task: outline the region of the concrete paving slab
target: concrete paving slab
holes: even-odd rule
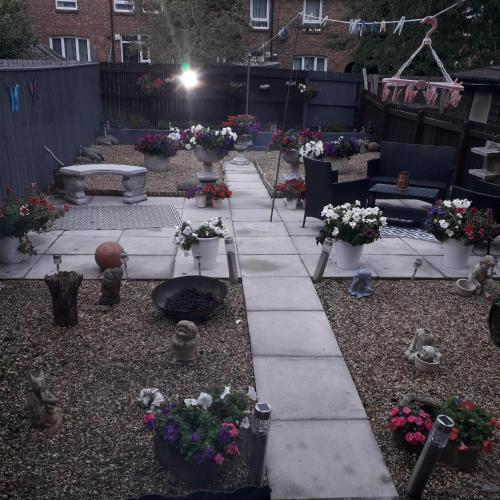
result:
[[[340,269],[336,264],[334,254],[333,254],[328,262],[323,275],[326,278],[330,277],[337,278],[349,278],[354,276],[360,268],[371,270],[372,277],[376,277],[377,273],[373,266],[369,262],[367,256],[362,256],[360,262],[359,268],[354,270],[350,270]],[[314,275],[319,255],[301,254],[301,258],[311,277]]]
[[[241,268],[242,276],[308,276],[307,271],[303,265],[299,255],[240,255],[239,261]]]
[[[322,499],[341,498],[345,499],[360,498],[399,498],[391,478],[367,420],[331,420],[323,421],[273,421],[270,434],[266,460],[267,470],[273,499]]]
[[[174,237],[176,230],[175,228],[161,228],[157,228],[143,229],[129,229],[123,230],[122,237],[154,237],[163,238]]]
[[[116,241],[120,235],[116,237],[106,236],[101,237],[87,236],[67,236],[63,234],[49,247],[46,253],[51,254],[76,255],[87,255],[91,254],[93,255],[97,247],[104,242],[112,241]]]
[[[321,253],[322,245],[317,245],[315,236],[310,235],[306,236],[292,236],[291,239],[299,254],[309,254],[318,255]]]
[[[419,240],[411,238],[405,238],[403,241],[411,248],[415,251],[413,252],[423,256],[432,255],[443,255],[443,247],[442,243],[438,242]]]
[[[368,264],[369,268],[374,269],[377,274],[380,278],[409,278],[412,276],[414,269],[413,265],[418,255],[409,256],[401,255],[394,255],[389,258],[383,255],[365,255],[364,258]],[[442,278],[443,274],[433,265],[431,259],[434,257],[426,257],[422,266],[418,269],[416,277],[421,279],[424,278]]]
[[[272,205],[272,201],[269,196],[264,197],[231,197],[230,202],[231,209],[248,208],[264,208],[270,210]]]
[[[409,246],[405,242],[405,241],[399,238],[382,238],[370,244],[364,245],[363,254],[368,255],[414,255],[415,251]]]
[[[175,263],[173,273],[173,277],[192,275],[198,275],[198,270],[193,261],[191,254],[185,257],[181,250],[175,258]],[[226,256],[219,253],[217,261],[217,267],[209,270],[201,270],[201,275],[218,278],[228,278],[229,274]]]
[[[261,180],[259,179],[260,180],[252,181],[235,181],[228,183],[231,189],[237,192],[240,190],[246,191],[250,191],[254,189],[258,190],[265,189],[263,184]]]
[[[101,230],[98,229],[94,230],[65,230],[62,235],[66,237],[72,236],[83,237],[104,237],[109,238],[109,241],[115,241],[119,238],[122,233],[122,229],[114,230]]]
[[[36,233],[30,233],[29,238],[37,253],[42,254],[51,246],[64,231],[49,231],[47,232],[38,234]]]
[[[254,311],[247,314],[253,356],[342,356],[325,313],[318,311]]]
[[[232,198],[245,198],[254,197],[259,198],[269,196],[267,191],[261,182],[259,187],[252,187],[250,182],[246,183],[241,181],[239,187],[233,187],[231,184],[230,187],[233,192]]]
[[[168,279],[173,277],[174,260],[175,256],[145,256],[131,255],[127,268],[129,279],[134,279],[138,280],[147,279]]]
[[[154,205],[173,205],[176,209],[183,208],[185,202],[185,198],[181,196],[177,197],[164,197],[148,196],[148,199],[137,204],[143,206]]]
[[[283,222],[278,221],[270,222],[249,222],[235,221],[233,225],[236,237],[271,237],[288,236],[286,228]]]
[[[94,196],[89,200],[88,206],[111,206],[115,205],[120,206],[124,205],[123,198],[121,194],[116,196]]]
[[[285,208],[283,207],[281,199],[276,199],[276,206],[278,207],[278,211],[280,215],[282,220],[287,221],[299,221],[301,226],[303,221],[304,211],[301,207],[294,210]]]
[[[86,255],[62,255],[62,262],[60,266],[60,271],[75,271],[81,273],[85,279],[99,279],[101,276],[101,271],[95,262],[94,253]],[[56,272],[56,266],[54,265],[52,255],[42,255],[38,261],[30,270],[25,277],[28,279],[43,279],[46,274],[51,274]]]
[[[183,221],[190,220],[190,221],[197,220],[207,221],[208,219],[216,217],[220,217],[224,220],[228,220],[231,219],[231,214],[229,206],[226,201],[226,205],[221,209],[215,209],[211,207],[201,208],[184,208],[182,211],[182,215],[181,217]]]
[[[245,300],[248,311],[277,310],[295,310],[304,311],[311,310],[322,311],[323,309],[310,278],[302,277],[244,277],[243,280]]]
[[[0,264],[0,279],[19,279],[24,278],[29,271],[34,267],[41,257],[40,255],[28,256],[26,255],[24,259],[20,263],[14,264]]]
[[[242,209],[244,208],[232,208],[231,213],[231,217],[233,221],[267,222],[270,220],[271,210],[263,208],[262,209],[256,208],[257,209],[248,208]],[[273,221],[281,221],[281,218],[277,210],[274,210],[273,215]]]
[[[294,246],[289,237],[280,236],[282,237],[269,238],[259,237],[238,237],[236,241],[239,255],[270,255],[274,254],[278,255],[297,254],[297,250]]]
[[[268,402],[273,410],[273,421],[280,420],[287,420],[367,418],[365,411],[344,360],[342,357],[310,357],[254,356],[253,360],[256,383],[256,388],[259,400]]]
[[[447,278],[466,278],[472,271],[475,265],[479,262],[480,258],[479,256],[471,256],[468,260],[468,264],[466,268],[461,270],[453,269],[448,267],[445,262],[444,256],[425,256],[426,260],[431,264]],[[495,271],[498,277],[499,266],[497,264]]]
[[[177,252],[177,245],[174,237],[166,237],[162,238],[156,237],[128,237],[122,236],[119,241],[119,243],[129,255],[175,255]]]
[[[317,236],[324,225],[321,221],[319,221],[312,219],[307,220],[304,228],[302,228],[302,221],[284,221],[284,223],[290,236]]]
[[[239,182],[261,182],[260,177],[257,173],[227,173],[225,176],[226,182],[230,183]]]

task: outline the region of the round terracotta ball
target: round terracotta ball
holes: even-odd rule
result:
[[[112,241],[108,242],[104,242],[98,246],[95,252],[95,260],[97,264],[101,269],[103,271],[109,268],[119,267],[122,265],[121,260],[121,255],[124,251],[123,247],[115,242]]]

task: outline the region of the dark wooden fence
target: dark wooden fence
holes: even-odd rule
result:
[[[357,121],[358,126],[372,124],[378,140],[435,145],[452,146],[456,147],[455,158],[455,176],[454,183],[461,186],[467,186],[469,169],[482,167],[481,158],[471,153],[471,147],[484,146],[486,140],[491,140],[495,135],[500,133],[500,128],[458,118],[457,116],[440,115],[436,110],[417,110],[405,109],[400,106],[390,103],[382,103],[377,96],[363,90],[360,94],[359,110]],[[404,164],[400,167],[404,171]]]
[[[0,66],[0,186],[2,195],[7,185],[14,187],[17,193],[22,193],[28,183],[35,181],[45,190],[52,181],[52,168],[56,166],[55,162],[42,148],[47,145],[63,162],[69,162],[78,154],[80,145],[92,144],[101,125],[99,81],[99,67],[96,63],[86,65],[53,65],[42,67],[16,67]],[[11,111],[8,89],[12,89],[19,83],[19,111]],[[30,95],[28,83],[34,81],[39,81],[38,97]]]
[[[171,83],[161,94],[145,95],[136,83],[145,72],[156,78],[171,78],[180,72],[179,66],[157,64],[149,66],[137,64],[101,64],[101,83],[103,116],[112,127],[133,128],[154,128],[170,122],[182,127],[197,122],[205,124],[219,124],[229,114],[243,113],[245,109],[247,68],[243,66],[212,66],[200,70],[200,87],[188,92],[176,83]],[[288,113],[287,127],[306,126],[322,126],[334,130],[352,130],[357,107],[359,87],[362,83],[361,77],[353,74],[295,71]],[[289,74],[289,70],[260,67],[252,67],[250,81],[249,112],[256,115],[262,124],[281,124]],[[305,100],[296,85],[301,82],[314,83],[319,87],[319,95],[311,100]]]

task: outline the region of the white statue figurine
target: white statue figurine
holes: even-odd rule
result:
[[[480,259],[479,263],[475,265],[473,270],[468,277],[468,281],[474,285],[475,289],[474,293],[478,295],[484,293],[486,284],[489,280],[493,278],[494,268],[496,264],[495,258],[490,255],[486,255]]]
[[[424,328],[418,328],[411,343],[409,347],[404,354],[408,361],[413,362],[417,352],[424,346],[434,346],[436,339],[432,333],[428,330]]]

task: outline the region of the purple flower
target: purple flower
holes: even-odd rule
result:
[[[169,424],[168,423],[166,432],[164,436],[164,439],[168,441],[171,445],[175,444],[176,441],[178,436],[179,431],[178,427],[173,424]]]
[[[201,436],[200,436],[199,432],[193,432],[192,435],[192,441],[197,443],[201,440]]]
[[[216,454],[214,449],[210,447],[208,447],[204,449],[203,454],[203,461],[208,460],[212,460]]]
[[[195,453],[194,459],[195,463],[199,465],[204,462],[204,455],[200,454],[202,453],[197,453],[196,455]]]
[[[218,432],[218,437],[220,441],[224,444],[228,444],[231,442],[231,438],[227,430],[223,425]]]

